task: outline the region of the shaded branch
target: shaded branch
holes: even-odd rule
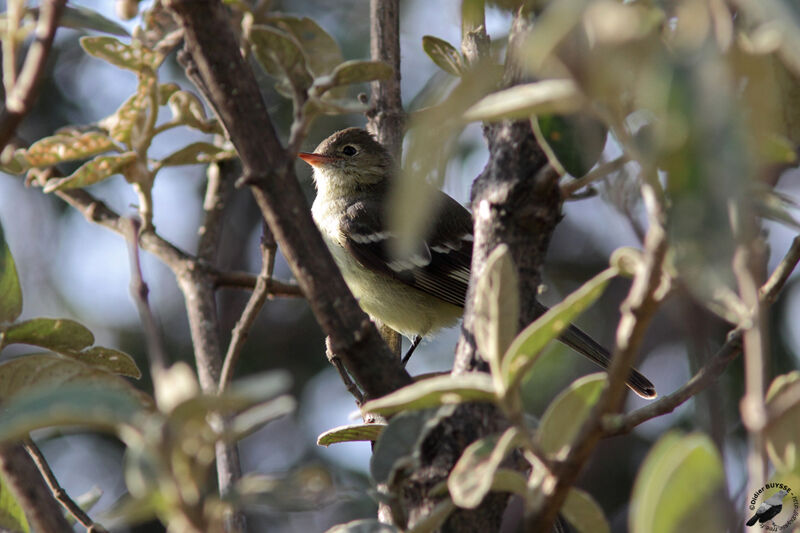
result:
[[[107,530],[102,526],[94,522],[83,509],[74,502],[60,485],[41,451],[38,447],[32,440],[28,439],[24,444],[25,449],[34,462],[55,498],[73,517],[78,522],[87,529],[87,533],[107,533]]]
[[[34,33],[34,39],[26,55],[23,66],[11,91],[7,92],[5,100],[5,107],[0,115],[0,149],[6,146],[24,117],[30,110],[35,100],[42,75],[45,69],[46,63],[52,47],[54,37],[63,8],[67,0],[43,0],[39,8],[39,15]],[[14,62],[14,57],[9,59]]]
[[[397,359],[393,357],[375,328],[353,298],[311,218],[308,207],[293,171],[293,154],[288,154],[280,144],[261,97],[254,75],[241,55],[235,38],[230,28],[227,13],[219,1],[170,0],[165,4],[174,11],[185,33],[185,50],[192,62],[192,67],[202,81],[202,90],[219,116],[239,154],[244,170],[244,183],[248,184],[262,212],[324,332],[332,338],[332,347],[363,390],[371,397],[380,396],[410,383],[410,377]]]

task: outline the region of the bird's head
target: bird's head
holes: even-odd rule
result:
[[[388,179],[392,173],[392,158],[388,151],[365,130],[358,128],[349,128],[334,133],[319,144],[313,153],[300,152],[297,156],[314,168],[314,178],[318,188],[350,190],[381,183]]]

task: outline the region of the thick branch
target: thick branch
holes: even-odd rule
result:
[[[219,0],[168,0],[167,5],[176,13],[185,33],[185,48],[204,84],[204,89],[236,147],[243,165],[245,178],[260,208],[324,332],[331,337],[334,350],[368,396],[377,397],[410,383],[410,378],[397,359],[393,357],[375,328],[353,298],[312,220],[304,197],[294,174],[292,154],[287,154],[280,144],[268,115],[252,72],[241,56],[226,13]]]
[[[49,0],[41,3],[33,41],[27,53],[23,67],[11,91],[6,94],[5,108],[0,115],[0,149],[4,148],[9,141],[24,117],[30,110],[36,97],[38,86],[46,65],[62,10],[67,0]]]

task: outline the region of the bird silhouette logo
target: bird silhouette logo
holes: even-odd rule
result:
[[[762,502],[752,516],[747,520],[746,525],[752,527],[758,523],[762,524],[762,528],[774,518],[781,513],[785,497],[792,491],[789,489],[781,489]],[[793,498],[796,504],[797,498]],[[751,504],[751,509],[754,507]]]

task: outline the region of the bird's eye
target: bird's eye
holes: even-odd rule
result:
[[[351,156],[355,155],[357,153],[357,149],[353,146],[351,145],[347,145],[343,147],[342,152],[344,155]]]

